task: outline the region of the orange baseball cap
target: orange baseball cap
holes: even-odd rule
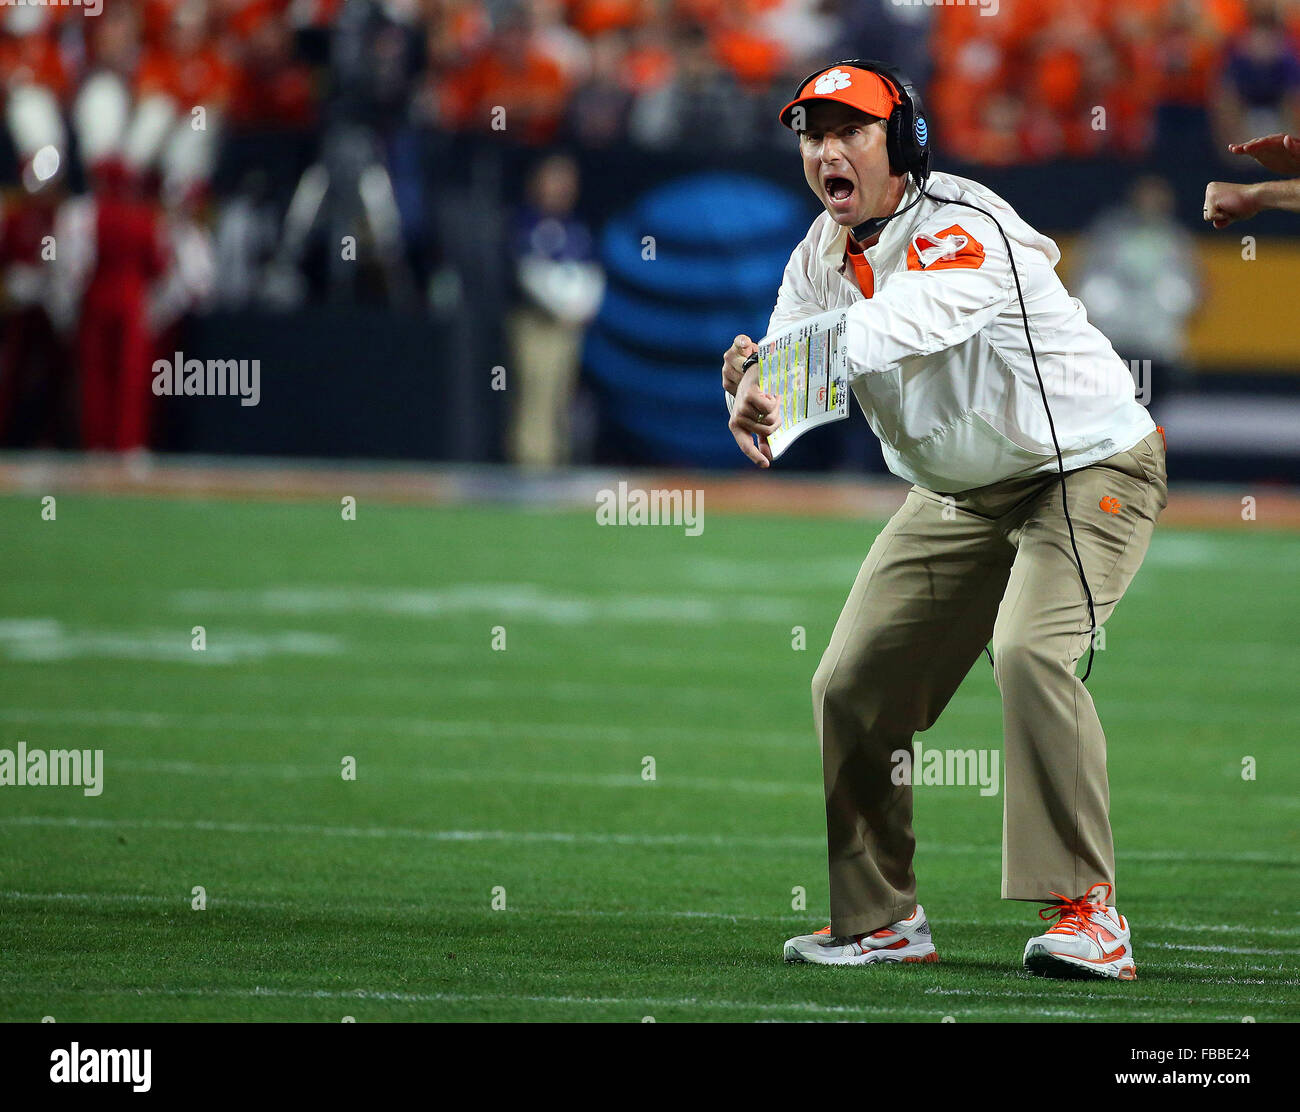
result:
[[[830,67],[811,76],[799,87],[796,97],[781,110],[779,117],[782,124],[792,128],[791,119],[794,107],[801,104],[807,105],[823,101],[833,101],[850,106],[872,117],[887,119],[900,101],[899,95],[891,83],[875,72],[854,66],[841,64]]]

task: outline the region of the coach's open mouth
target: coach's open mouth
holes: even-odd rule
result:
[[[824,180],[824,187],[827,197],[835,207],[840,208],[848,207],[855,191],[854,184],[847,178],[840,176],[831,176]]]

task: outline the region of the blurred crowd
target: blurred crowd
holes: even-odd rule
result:
[[[1004,164],[1103,153],[1138,154],[1151,147],[1162,108],[1209,110],[1221,134],[1265,133],[1294,125],[1300,110],[1300,5],[1291,0],[1079,0],[1066,4],[1032,0],[971,0],[958,4],[876,0],[548,0],[508,10],[497,23],[469,18],[435,36],[429,82],[435,120],[449,128],[490,128],[493,108],[502,105],[528,141],[543,143],[565,136],[587,146],[625,138],[645,146],[687,144],[707,126],[709,142],[739,147],[781,140],[770,119],[796,80],[828,58],[869,54],[890,59],[928,85],[931,108],[946,155],[984,164]],[[728,122],[724,132],[710,126],[720,118]]]
[[[1152,146],[1163,109],[1209,111],[1219,136],[1292,129],[1300,114],[1300,4],[1294,0],[1105,0],[962,0],[543,0],[522,5],[440,4],[431,9],[421,109],[432,123],[450,129],[491,129],[500,107],[521,140],[542,145],[563,138],[588,146],[626,139],[645,146],[688,145],[708,127],[708,142],[740,147],[781,141],[770,120],[796,80],[829,58],[868,55],[891,59],[925,86],[946,155],[988,165],[1101,154],[1140,154]]]
[[[795,81],[829,58],[868,54],[894,61],[925,87],[943,157],[991,165],[1146,152],[1180,111],[1208,116],[1222,140],[1300,127],[1300,0],[965,0],[275,0],[6,0],[0,4],[0,163],[12,168],[0,205],[0,444],[22,440],[128,451],[149,443],[149,368],[173,346],[185,317],[215,307],[302,303],[313,256],[333,295],[379,292],[391,303],[433,303],[455,285],[439,255],[439,214],[427,137],[495,136],[540,158],[556,148],[741,151],[789,142],[774,120]],[[530,298],[525,269],[577,265],[574,228],[525,204],[512,236],[517,301],[562,324],[543,346],[572,353],[575,324]],[[219,174],[242,137],[271,134],[307,137],[304,164],[270,170],[268,147]],[[372,269],[339,262],[338,237],[361,234]],[[534,446],[519,455],[554,455]]]
[[[794,80],[829,58],[864,54],[890,58],[928,87],[933,115],[948,154],[986,164],[1145,149],[1164,105],[1209,108],[1227,124],[1245,114],[1271,112],[1294,118],[1300,93],[1300,0],[1073,0],[1068,4],[1031,0],[454,0],[123,0],[93,0],[102,13],[91,17],[90,0],[47,5],[0,7],[0,81],[7,90],[27,83],[47,89],[69,113],[89,77],[106,70],[118,75],[136,98],[169,97],[183,105],[203,104],[230,128],[311,124],[326,96],[327,47],[312,44],[350,7],[364,9],[377,28],[367,48],[372,80],[387,87],[375,101],[405,123],[453,131],[505,131],[516,141],[544,146],[564,139],[588,146],[627,140],[647,146],[691,142],[701,121],[727,118],[726,144],[780,141],[769,110],[783,103]],[[1106,126],[1098,126],[1093,109],[1106,108]]]
[[[1000,0],[997,18],[984,18],[979,7],[945,7],[937,11],[930,48],[937,65],[929,101],[947,154],[987,166],[1109,154],[1139,155],[1151,149],[1161,128],[1183,113],[1207,113],[1220,148],[1240,136],[1292,130],[1300,119],[1300,5],[1291,0],[1088,0],[1049,4],[1032,0]]]
[[[63,2],[0,6],[0,84],[12,175],[0,209],[0,268],[5,319],[0,346],[0,441],[130,451],[149,443],[153,359],[170,353],[182,318],[212,300],[217,264],[211,185],[224,137],[237,128],[310,127],[318,110],[318,80],[308,58],[312,35],[326,36],[342,0],[137,0]]]

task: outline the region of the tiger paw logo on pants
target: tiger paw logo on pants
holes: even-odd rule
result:
[[[1099,508],[1105,512],[1113,514],[1119,513],[1122,508],[1122,504],[1117,499],[1112,496],[1104,496],[1099,503]]]

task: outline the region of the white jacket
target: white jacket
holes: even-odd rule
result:
[[[801,317],[849,306],[847,338],[852,390],[882,446],[885,463],[894,474],[931,490],[954,493],[1021,475],[1058,469],[1051,433],[1026,339],[1016,287],[1002,237],[992,219],[964,206],[926,199],[885,226],[878,242],[864,253],[874,272],[874,296],[865,299],[844,256],[849,231],[822,212],[790,257],[769,324],[769,333]],[[1134,377],[1104,336],[1088,322],[1083,305],[1066,291],[1053,269],[1061,256],[1054,242],[1025,223],[1003,199],[976,182],[937,172],[927,182],[927,193],[967,201],[996,214],[1012,244],[1035,348],[1066,470],[1082,467],[1128,449],[1155,429],[1152,418],[1135,399]],[[899,210],[915,199],[918,191],[910,181]]]

